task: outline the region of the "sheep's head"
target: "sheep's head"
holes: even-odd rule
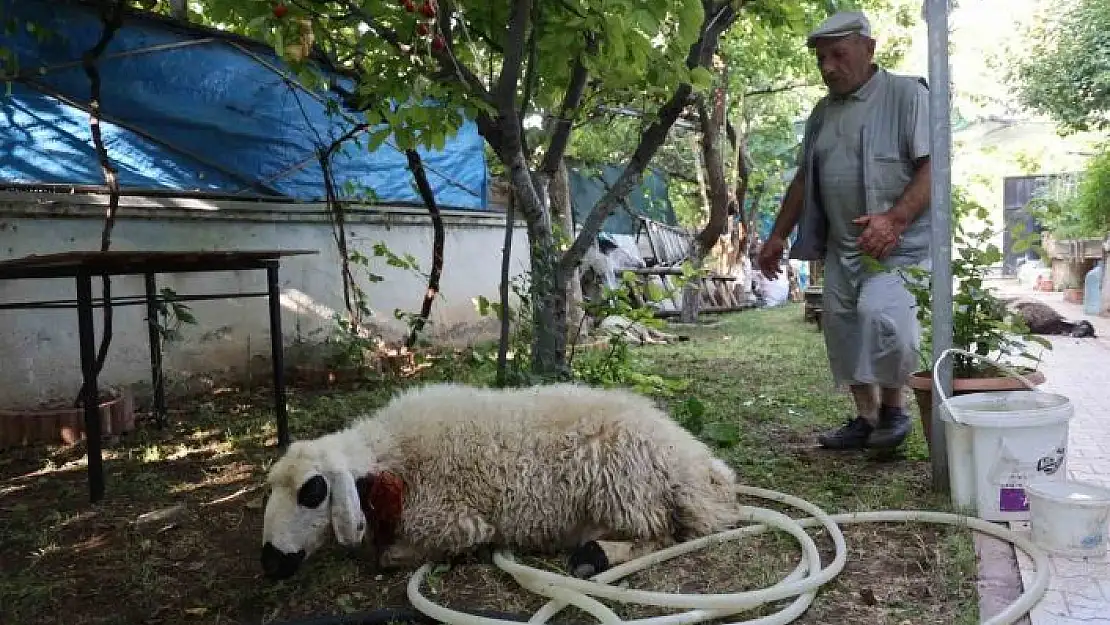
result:
[[[1096,332],[1092,324],[1086,320],[1081,320],[1075,324],[1075,326],[1070,335],[1075,338],[1096,338]]]
[[[303,561],[327,541],[330,526],[339,544],[348,547],[357,546],[363,539],[366,529],[366,519],[361,509],[354,474],[343,459],[329,452],[334,448],[322,439],[314,441],[300,441],[292,444],[285,455],[272,467],[267,480],[271,492],[265,508],[261,562],[265,575],[272,579],[284,579],[293,575]]]

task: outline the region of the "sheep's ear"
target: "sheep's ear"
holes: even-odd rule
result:
[[[360,505],[360,500],[353,476],[348,472],[343,471],[330,474],[332,486],[331,515],[333,528],[338,542],[345,547],[354,547],[361,543],[365,535],[366,521]]]

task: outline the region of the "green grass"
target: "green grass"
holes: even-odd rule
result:
[[[332,551],[311,559],[303,576],[273,585],[260,579],[257,561],[262,522],[261,481],[275,454],[268,389],[214,391],[194,398],[175,398],[172,427],[164,433],[147,426],[107,450],[108,496],[102,504],[87,506],[83,449],[22,449],[0,454],[0,623],[257,623],[405,604],[406,575],[382,576],[357,555]],[[847,396],[832,389],[821,335],[794,306],[718,317],[713,327],[669,329],[690,336],[689,342],[632,349],[633,368],[644,379],[659,375],[656,396],[674,415],[715,445],[744,483],[791,493],[834,512],[874,509],[947,509],[946,502],[930,493],[927,455],[918,426],[904,454],[831,453],[816,449],[815,433],[839,424],[853,412]],[[824,588],[798,623],[977,623],[976,562],[969,532],[932,525],[846,525],[849,556],[844,572]],[[634,576],[628,584],[667,591],[730,592],[773,585],[795,566],[799,553],[795,540],[777,532],[684,557]],[[384,380],[341,391],[291,391],[290,422],[294,438],[309,438],[342,427],[353,417],[383,404],[401,382]],[[436,573],[433,599],[461,608],[532,611],[544,603],[486,564],[472,563]],[[464,353],[440,360],[408,385],[436,379],[489,383],[494,370],[486,352]],[[183,504],[185,511],[167,523],[135,526],[138,514]],[[831,541],[815,531],[825,565],[832,559]],[[621,607],[628,617],[660,613],[639,607]],[[552,568],[559,563],[528,560]],[[761,500],[751,504],[782,509]]]
[[[662,400],[680,420],[692,396],[705,406],[704,427],[735,430],[738,441],[720,452],[737,470],[742,483],[789,493],[817,504],[830,513],[885,509],[924,509],[952,511],[947,499],[931,492],[927,446],[918,423],[902,451],[896,455],[872,452],[830,452],[817,448],[816,435],[826,429],[836,427],[855,414],[849,394],[833,389],[822,336],[813,324],[804,323],[798,305],[726,316],[711,328],[681,329],[691,341],[636,350],[637,366],[647,372],[671,376],[681,371],[686,389]],[[944,527],[913,524],[845,525],[850,557],[845,572],[826,588],[800,622],[978,623],[977,564],[970,532]],[[752,588],[766,586],[768,569],[777,581],[796,564],[797,547],[788,536],[776,543],[774,552],[788,554],[787,562],[753,567]],[[868,588],[879,597],[876,606],[862,605],[858,594]],[[775,508],[797,517],[800,513],[758,499],[750,504]],[[824,556],[826,565],[834,553],[829,540]],[[749,553],[757,557],[766,550],[755,548]],[[908,406],[917,420],[911,396]]]

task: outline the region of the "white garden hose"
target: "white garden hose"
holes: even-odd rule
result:
[[[590,614],[603,624],[682,625],[723,618],[773,602],[795,596],[793,603],[778,612],[761,618],[736,622],[746,625],[784,625],[792,622],[804,613],[813,601],[819,588],[837,576],[846,564],[847,549],[839,524],[883,522],[922,522],[966,527],[1010,542],[1030,556],[1035,563],[1036,575],[1031,586],[1003,611],[984,623],[988,625],[1010,625],[1030,611],[1047,590],[1050,575],[1047,555],[1029,540],[1004,527],[970,516],[930,511],[893,510],[829,515],[812,503],[777,491],[737,485],[736,493],[777,501],[807,512],[811,517],[797,520],[769,509],[741,505],[745,520],[760,523],[727,531],[679,544],[624,563],[587,580],[541,570],[518,563],[509,553],[497,552],[494,556],[495,565],[508,573],[525,589],[553,599],[532,616],[530,623],[545,623],[568,605],[574,605]],[[736,593],[700,594],[667,593],[624,588],[608,585],[613,581],[683,554],[751,534],[759,534],[771,528],[780,529],[797,538],[802,548],[802,558],[797,568],[776,585],[763,589]],[[507,625],[517,622],[474,615],[449,609],[430,601],[419,590],[432,565],[425,564],[414,573],[407,586],[408,598],[415,608],[429,617],[451,625]],[[594,597],[632,603],[689,610],[669,615],[625,621]],[[817,546],[804,528],[819,526],[826,530],[834,542],[836,554],[829,567],[822,568]]]

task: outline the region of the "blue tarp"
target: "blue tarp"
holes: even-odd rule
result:
[[[602,231],[615,234],[637,235],[639,223],[628,212],[670,225],[677,225],[677,218],[669,196],[666,182],[658,172],[650,168],[644,174],[639,187],[632,190],[624,205],[619,205],[609,216],[603,224]],[[568,177],[571,194],[572,211],[576,224],[581,224],[610,186],[617,181],[624,169],[616,166],[596,167],[580,167],[568,163]]]
[[[325,198],[323,176],[315,153],[353,127],[360,117],[346,110],[343,117],[330,116],[321,98],[337,100],[335,94],[317,91],[310,94],[265,65],[285,71],[288,67],[265,45],[222,37],[182,25],[130,15],[107,48],[99,67],[102,78],[101,109],[108,123],[101,124],[107,149],[124,189],[226,193],[248,196],[277,195],[300,201],[319,201]],[[95,10],[81,3],[44,0],[0,0],[0,23],[36,26],[0,34],[0,49],[9,49],[18,59],[19,76],[0,97],[0,182],[24,184],[103,185],[89,128],[89,81],[80,64],[81,57],[100,38],[101,24]],[[443,207],[486,210],[488,177],[483,142],[471,120],[440,151],[421,151],[436,198]],[[387,142],[371,153],[363,146],[351,143],[333,158],[332,170],[341,198],[350,184],[373,190],[379,202],[420,204],[404,154]],[[50,34],[44,41],[39,37],[43,28]]]

